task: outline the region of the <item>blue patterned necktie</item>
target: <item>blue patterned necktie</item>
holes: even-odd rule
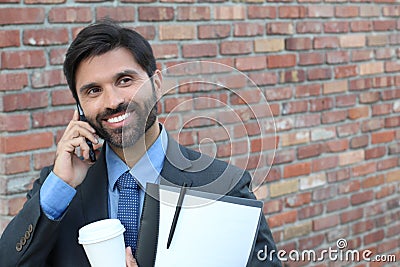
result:
[[[131,246],[133,253],[136,247],[138,232],[139,203],[139,188],[133,176],[127,171],[121,175],[118,179],[116,183],[119,193],[118,210],[117,217],[121,222],[125,228],[124,237],[126,247]]]

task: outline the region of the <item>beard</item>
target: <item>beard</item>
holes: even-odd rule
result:
[[[129,103],[121,103],[114,109],[106,108],[102,113],[98,114],[94,120],[87,118],[90,125],[96,130],[96,134],[111,145],[118,148],[124,148],[133,146],[156,121],[157,113],[157,100],[154,93],[152,97],[144,103],[143,107],[133,100]],[[132,114],[129,116],[135,116],[135,122],[116,129],[109,129],[103,126],[103,119],[122,112],[128,112]]]

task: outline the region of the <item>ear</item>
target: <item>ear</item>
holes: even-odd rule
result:
[[[161,71],[157,69],[152,76],[156,92],[157,97],[160,98],[162,95],[162,91],[161,87],[162,83],[162,79],[163,79]]]

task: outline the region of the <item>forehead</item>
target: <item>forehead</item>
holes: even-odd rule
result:
[[[76,76],[75,78],[77,91],[84,84],[88,83],[99,82],[107,78],[112,77],[116,73],[118,73],[124,70],[129,69],[136,71],[137,73],[147,75],[145,71],[137,62],[130,51],[125,48],[117,48],[103,54],[88,58],[82,61],[79,65],[76,71]]]

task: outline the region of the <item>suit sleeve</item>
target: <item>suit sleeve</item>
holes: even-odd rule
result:
[[[264,259],[264,253],[266,247],[268,252],[273,250],[276,252],[277,250],[271,231],[266,221],[265,216],[261,215],[258,233],[256,239],[255,247],[254,247],[248,266],[254,267],[269,266],[277,267],[282,265],[280,261],[277,256],[277,253],[273,253]],[[251,177],[249,173],[245,171],[242,177],[233,188],[230,193],[231,195],[241,197],[243,198],[256,199],[255,195],[250,191],[250,187]],[[258,252],[262,250],[262,254]],[[258,253],[261,257],[257,255]]]
[[[46,266],[46,260],[51,251],[57,237],[57,232],[60,221],[51,220],[41,211],[39,195],[41,185],[50,172],[51,168],[44,168],[40,174],[40,178],[35,181],[32,189],[27,193],[27,200],[22,209],[7,226],[0,239],[0,266],[4,267],[19,266]]]

